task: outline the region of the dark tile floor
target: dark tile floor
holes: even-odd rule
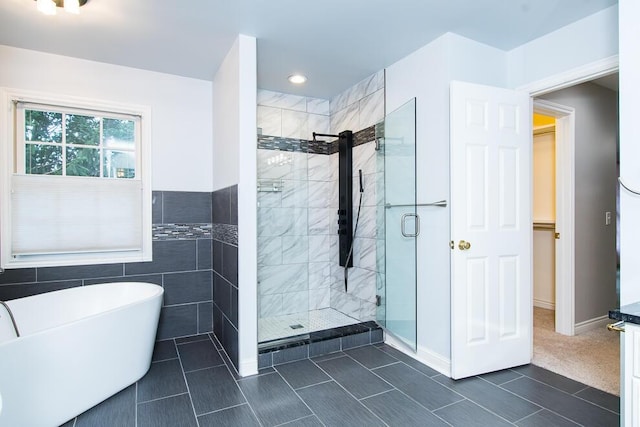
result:
[[[365,346],[268,368],[253,377],[239,378],[213,335],[201,335],[185,339],[162,341],[157,344],[149,372],[140,381],[67,423],[63,427],[106,426],[114,427],[211,426],[368,426],[492,426],[591,426],[606,427],[619,425],[619,401],[616,397],[531,365],[458,381],[454,381],[384,344]]]

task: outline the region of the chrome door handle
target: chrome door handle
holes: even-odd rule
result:
[[[419,235],[420,229],[419,225],[420,225],[419,215],[414,213],[406,213],[408,214],[403,214],[401,218],[401,232],[404,237],[416,237]],[[406,233],[405,229],[406,219],[409,217],[414,217],[415,219],[415,233]]]

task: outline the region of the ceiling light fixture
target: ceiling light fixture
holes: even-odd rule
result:
[[[288,77],[288,81],[291,83],[296,84],[301,84],[306,82],[307,81],[307,77],[303,75],[299,74],[293,74]]]
[[[66,12],[74,14],[79,14],[80,7],[87,3],[88,0],[36,0],[37,4],[37,10],[41,12],[46,15],[55,15],[57,12],[57,7],[63,7]]]

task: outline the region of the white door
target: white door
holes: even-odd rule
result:
[[[451,230],[452,332],[451,341],[452,377],[456,379],[530,363],[532,355],[532,335],[531,241],[532,237],[531,206],[531,165],[532,161],[530,100],[527,94],[503,89],[452,81],[450,97],[450,118]]]

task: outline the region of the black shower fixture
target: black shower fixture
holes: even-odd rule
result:
[[[326,137],[339,138],[340,136],[341,135],[330,134],[326,134],[313,132],[312,134],[313,136],[313,141],[316,142],[321,142],[323,141],[318,141],[316,137],[320,136],[321,137]]]
[[[353,261],[349,254],[353,239],[353,211],[352,194],[353,190],[352,163],[353,131],[344,131],[339,134],[338,148],[339,164],[339,198],[338,221],[339,247],[339,265],[345,267],[352,267]]]

